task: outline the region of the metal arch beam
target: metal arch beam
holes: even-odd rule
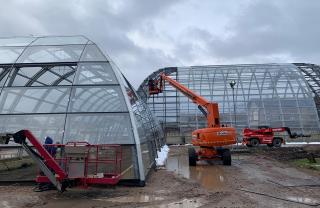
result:
[[[67,78],[73,75],[73,73],[74,75],[76,71],[77,70],[71,67],[69,68],[72,68],[72,71],[68,72],[65,74],[61,76],[62,75],[59,75],[59,79],[58,79],[51,84],[54,86],[56,86],[57,85],[64,80],[67,80]],[[72,85],[72,81],[69,80],[67,81],[71,82]]]
[[[76,63],[74,62],[67,62],[63,63],[28,63],[16,64],[14,65],[14,69],[9,80],[8,85],[8,86],[12,86],[13,82],[15,78],[19,72],[20,68],[27,67],[42,67],[42,69],[38,72],[27,82],[25,86],[27,87],[32,85],[33,83],[37,82],[37,79],[47,71],[47,70],[56,66],[67,66],[71,67],[76,65]],[[19,102],[20,100],[23,96],[18,96],[14,101],[10,109],[13,110]],[[5,68],[11,67],[11,65],[6,65],[0,64],[0,67]],[[1,74],[0,76],[4,76],[7,74]]]
[[[76,65],[56,65],[58,66],[66,66],[71,68],[73,70],[63,75],[58,74],[54,72],[52,72],[52,68],[56,67],[57,66],[53,64],[54,65],[45,65],[35,66],[38,67],[42,67],[42,69],[38,72],[27,82],[25,86],[28,87],[37,82],[42,83],[38,81],[38,78],[42,76],[46,71],[49,71],[59,77],[56,81],[54,81],[51,85],[43,83],[46,86],[55,86],[59,84],[62,81],[68,77],[75,73],[76,70],[72,67]],[[25,66],[28,67],[33,67],[31,66]],[[23,68],[22,66],[21,68]],[[19,68],[20,70],[20,67]]]
[[[77,65],[77,62],[42,62],[40,63],[15,63],[13,66],[16,67],[20,68],[23,67],[35,67],[52,66],[73,66]],[[1,68],[6,67],[12,68],[10,67],[12,67],[12,64],[0,64],[0,65]]]
[[[304,76],[306,81],[307,81],[308,85],[313,93],[315,94],[314,100],[318,113],[319,118],[320,116],[320,66],[318,65],[312,64],[298,63],[294,63],[295,66],[300,69]],[[310,74],[313,73],[315,74]],[[310,71],[311,69],[311,73]]]
[[[55,86],[59,84],[62,81],[68,77],[75,73],[75,69],[70,66],[67,67],[73,68],[71,69],[73,70],[63,75],[58,74],[52,71],[51,68],[52,70],[55,66],[53,65],[51,66],[43,66],[41,70],[32,77],[31,80],[26,83],[26,86],[30,86],[34,83],[38,81],[37,79],[41,77],[46,71],[49,71],[59,77],[58,79],[51,84],[51,86]],[[45,85],[50,86],[49,84],[45,84]]]
[[[54,69],[56,67],[67,67],[65,66],[55,66],[53,67],[49,70],[49,71],[55,75],[59,77],[60,77],[64,76],[58,73],[54,70],[51,69]],[[71,70],[76,70],[76,69],[72,67],[77,67],[77,65],[73,66],[67,66],[73,69]]]
[[[32,77],[31,78],[26,84],[25,86],[27,87],[32,86],[32,84],[36,82],[46,71],[54,67],[52,66],[43,66],[39,72],[38,72]]]
[[[0,68],[4,69],[3,70],[0,75],[0,81],[10,72],[10,68],[12,67],[0,67]]]
[[[12,72],[11,77],[9,74],[9,78],[7,86],[12,86],[13,82],[15,78],[18,73],[18,71],[21,69],[17,67],[14,67]]]
[[[293,64],[295,65],[299,68],[304,75],[307,81],[309,86],[311,89],[316,95],[316,96],[320,97],[320,80],[316,78],[320,78],[320,66],[314,65],[315,64],[310,64],[296,63],[298,64]],[[307,69],[313,70],[311,71],[315,73],[315,75],[312,75]],[[311,84],[310,81],[311,79],[314,83],[315,84]]]
[[[306,68],[300,68],[300,70],[306,75],[304,76],[308,76],[306,77],[314,81],[314,83],[318,83],[319,85],[319,82],[314,75],[313,75],[306,70],[304,69]]]

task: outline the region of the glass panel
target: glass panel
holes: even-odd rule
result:
[[[31,131],[37,138],[43,142],[45,137],[49,136],[56,142],[62,142],[62,138],[63,130],[65,119],[65,115],[49,114],[48,115],[44,114],[45,115],[0,115],[0,132],[10,132],[14,133],[18,131],[23,129],[27,129]]]
[[[137,96],[136,93],[133,88],[123,75],[125,89],[126,89],[129,100],[134,114],[134,118],[138,132],[139,136],[140,142],[151,141],[155,143],[159,143],[159,142],[163,137],[163,133],[161,128],[158,122],[152,114],[146,103]],[[151,153],[154,150],[150,150]]]
[[[106,57],[102,54],[99,48],[94,44],[89,44],[91,45],[86,45],[85,49],[82,56],[81,57],[81,61],[107,61]]]
[[[18,38],[0,38],[0,46],[25,46],[29,45],[32,41],[36,39],[37,38],[31,37],[20,37]]]
[[[154,164],[154,158],[151,158],[152,156],[153,151],[152,150],[150,142],[142,144],[141,143],[141,148],[142,158],[144,166],[144,173],[146,176],[152,167],[153,162]],[[153,149],[155,149],[154,147]]]
[[[2,87],[5,83],[10,72],[11,68],[0,68],[0,86]]]
[[[13,86],[25,86],[28,82],[29,81],[31,80],[27,78],[19,75],[20,74],[17,74],[13,82]]]
[[[53,86],[60,85],[72,85],[72,82],[75,75],[75,66],[56,66],[52,68],[49,68],[51,69],[45,71],[38,79],[38,82],[43,83],[46,85],[55,85]]]
[[[35,45],[62,45],[79,44],[86,44],[88,41],[89,40],[82,36],[52,36],[48,37],[41,37],[39,38],[31,44],[32,46]]]
[[[26,77],[32,77],[42,69],[41,67],[22,67],[24,68],[19,68],[18,73],[19,74]]]
[[[3,114],[29,113],[55,113],[66,112],[66,110],[70,93],[70,88],[55,88],[57,89],[49,88],[50,89],[42,88],[5,88],[2,92],[0,98],[0,113]]]
[[[67,123],[65,133],[64,143],[71,141],[86,141],[92,144],[134,144],[132,129],[129,114],[127,113],[100,113],[98,114],[69,114],[67,117]]]
[[[119,112],[128,111],[123,95],[119,86],[106,86],[102,87],[78,87],[73,89],[72,98],[70,104],[70,112]]]
[[[306,107],[304,106],[308,107],[311,106],[309,107],[314,107],[315,103],[314,104],[314,100],[309,98],[310,99],[306,98],[308,99],[298,99],[298,105],[302,107]]]
[[[0,63],[4,64],[15,63],[15,62],[19,56],[22,52],[24,48],[25,47],[0,47]]]
[[[44,66],[42,67],[28,67],[16,68],[12,74],[8,83],[7,86],[47,86],[68,85],[72,85],[73,78],[75,74],[75,66],[53,66],[55,67],[49,66]]]
[[[79,85],[104,84],[114,84],[118,83],[118,82],[112,68],[110,64],[106,62],[107,63],[83,63],[79,64],[77,71],[77,74],[75,80],[75,85]]]
[[[24,68],[19,68],[21,69],[14,68],[12,75],[11,75],[8,83],[7,84],[7,85],[14,86],[26,86],[28,82],[33,82],[30,80],[34,80],[31,78],[43,68],[40,67],[22,67]]]
[[[297,105],[297,104],[296,100],[287,99],[289,100],[284,99],[280,99],[281,104],[283,108],[286,107],[296,107]]]
[[[53,62],[75,62],[79,61],[80,56],[84,48],[84,45],[64,45],[62,46],[31,46],[26,49],[20,57],[17,62],[18,63],[34,63]]]
[[[44,85],[42,84],[46,83],[46,85],[51,85],[56,82],[59,82],[60,84],[61,80],[60,83],[58,80],[63,78],[50,70],[44,70],[44,73],[39,76],[41,77],[37,78],[37,84],[32,84],[35,86]],[[71,82],[70,84],[72,84]]]

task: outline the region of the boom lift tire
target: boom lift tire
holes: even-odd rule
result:
[[[255,138],[251,138],[250,140],[250,144],[252,147],[256,147],[259,146],[260,142],[259,143],[259,139]]]
[[[225,149],[222,154],[222,157],[223,165],[230,166],[231,164],[231,153],[229,149]]]
[[[281,147],[282,142],[282,138],[279,137],[275,137],[272,142],[273,146],[276,147]]]
[[[196,166],[196,163],[198,158],[195,148],[189,147],[191,148],[188,148],[189,161],[189,165],[192,166]]]

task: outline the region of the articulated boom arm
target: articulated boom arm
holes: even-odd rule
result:
[[[160,73],[160,80],[159,82],[160,86],[158,90],[158,92],[162,92],[163,90],[163,83],[161,82],[167,81],[168,83],[187,97],[192,100],[193,103],[197,104],[200,111],[206,116],[208,124],[208,127],[220,127],[218,104],[213,102],[209,102],[208,100],[201,96],[197,94],[183,85],[162,73],[161,75]]]
[[[15,143],[21,144],[24,149],[31,157],[37,164],[41,170],[48,178],[52,184],[56,186],[59,191],[63,192],[65,189],[67,185],[65,179],[67,178],[67,174],[59,165],[46,149],[44,147],[29,130],[22,130],[12,135],[13,138]],[[36,153],[27,143],[26,140],[27,138],[29,141],[34,147],[37,151]]]
[[[167,76],[163,73],[162,72],[161,77],[162,79],[166,81],[172,86],[178,90],[182,93],[187,97],[193,101],[194,103],[202,106],[206,106],[211,103],[208,100],[197,94],[183,85],[179,83],[171,78]]]
[[[281,127],[279,128],[272,128],[270,129],[274,132],[287,132],[290,138],[296,138],[297,136],[296,132],[295,134],[294,132],[293,135],[289,127]]]

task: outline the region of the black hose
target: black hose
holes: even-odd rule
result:
[[[308,184],[294,185],[284,185],[274,181],[268,180],[266,180],[277,185],[284,187],[289,187],[287,188],[294,187],[320,187],[320,184]]]

